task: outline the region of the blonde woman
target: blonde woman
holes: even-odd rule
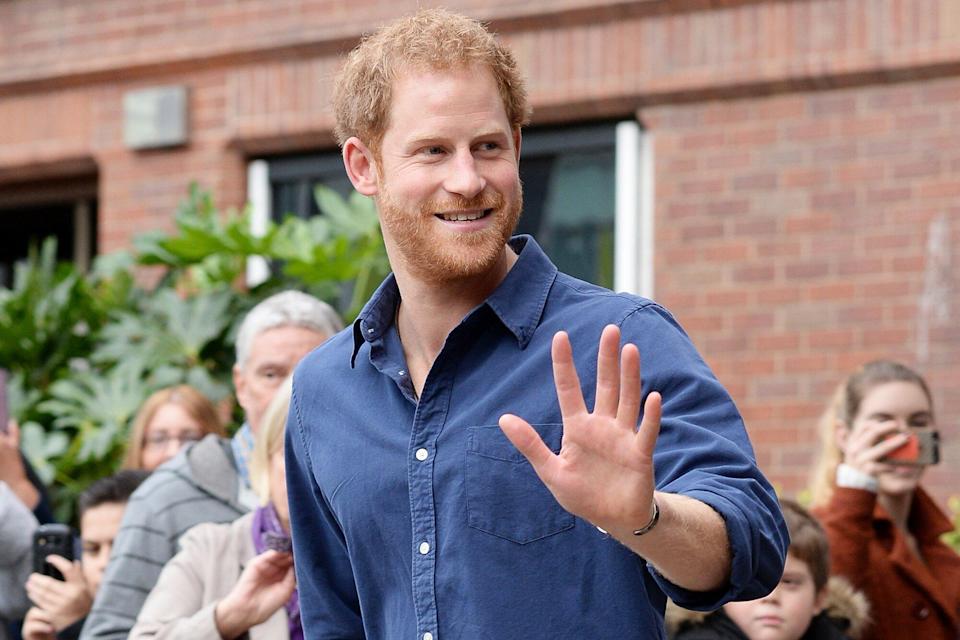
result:
[[[291,382],[289,378],[279,389],[267,409],[252,453],[250,467],[252,486],[262,506],[229,524],[201,524],[187,531],[181,539],[181,550],[164,568],[156,585],[148,597],[129,637],[133,639],[188,638],[195,640],[215,640],[247,637],[251,640],[303,640],[290,545],[289,518],[285,478],[283,439],[291,392]]]
[[[920,436],[936,432],[932,396],[922,376],[904,365],[890,361],[875,361],[862,366],[839,387],[821,422],[822,453],[813,480],[813,510],[823,524],[830,541],[833,573],[846,577],[871,600],[874,622],[863,635],[866,640],[912,638],[927,640],[957,640],[960,629],[960,557],[938,539],[953,527],[946,516],[919,485],[927,465],[903,458],[916,458]]]
[[[179,385],[155,391],[142,405],[132,423],[122,468],[152,471],[176,455],[183,446],[201,439],[209,433],[225,436],[224,427],[215,407],[207,397],[189,385]]]

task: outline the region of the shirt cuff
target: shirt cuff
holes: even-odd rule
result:
[[[876,479],[868,474],[862,472],[852,466],[842,463],[838,465],[836,475],[836,485],[840,487],[866,490],[872,493],[877,493],[878,487]]]

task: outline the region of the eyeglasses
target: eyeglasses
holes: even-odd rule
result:
[[[170,434],[163,432],[151,433],[144,438],[144,446],[148,448],[164,448],[168,446],[170,442],[176,441],[179,446],[198,441],[202,438],[202,434],[194,431],[190,431],[179,434]]]

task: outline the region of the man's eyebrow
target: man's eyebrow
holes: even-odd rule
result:
[[[416,147],[433,145],[445,143],[449,140],[450,136],[442,134],[432,133],[421,133],[413,132],[404,144],[408,147]],[[510,133],[500,128],[484,129],[470,137],[472,141],[476,141],[493,138],[498,138],[508,140],[512,137]]]

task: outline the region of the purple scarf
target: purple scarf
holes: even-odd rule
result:
[[[269,549],[273,549],[283,552],[292,553],[290,536],[282,527],[275,509],[271,503],[266,506],[257,508],[254,513],[252,528],[253,540],[255,550],[258,555]],[[298,592],[296,588],[285,605],[288,617],[290,640],[303,640],[304,636],[301,624]]]

